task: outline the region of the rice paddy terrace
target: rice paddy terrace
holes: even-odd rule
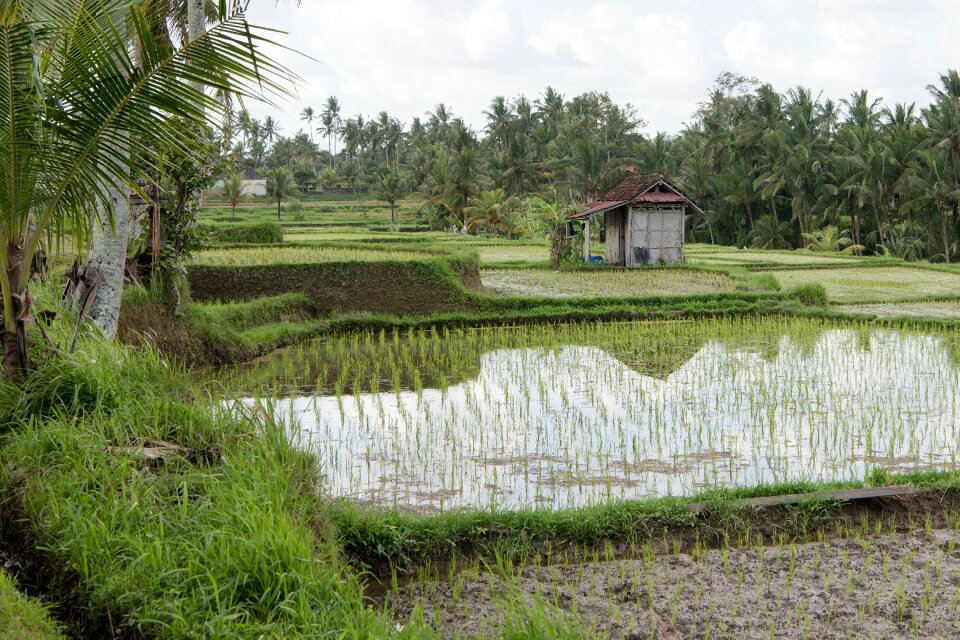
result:
[[[428,511],[469,508],[568,508],[612,501],[698,493],[705,489],[798,481],[864,480],[873,467],[891,471],[953,468],[957,458],[960,389],[959,332],[909,332],[821,321],[760,319],[676,322],[579,324],[504,330],[464,330],[343,336],[284,350],[229,376],[247,376],[249,388],[288,389],[289,395],[273,401],[278,415],[323,462],[330,494],[384,507]]]
[[[949,585],[960,570],[951,554],[960,504],[950,488],[936,498],[874,499],[859,506],[827,500],[740,515],[691,515],[689,501],[793,491],[947,481],[956,471],[960,432],[960,268],[804,251],[764,251],[691,244],[685,267],[633,269],[551,267],[546,243],[424,230],[411,202],[401,206],[400,222],[390,225],[383,208],[352,202],[311,204],[296,219],[283,215],[281,243],[219,246],[198,253],[190,269],[232,270],[242,279],[256,269],[322,269],[321,288],[338,287],[337,305],[324,307],[307,287],[303,310],[320,327],[255,359],[201,374],[240,411],[262,406],[320,466],[317,500],[330,507],[349,557],[389,579],[376,597],[402,623],[420,607],[445,638],[487,633],[505,622],[497,598],[533,601],[547,615],[568,615],[611,637],[795,637],[797,628],[822,637],[848,637],[859,620],[876,635],[951,637],[960,593]],[[268,309],[286,299],[254,287],[253,293],[195,303],[197,312],[220,318],[244,317],[244,335],[260,336],[273,329],[242,308]],[[372,283],[386,273],[397,299],[425,296],[423,304],[349,307],[342,301],[386,296]],[[274,218],[275,210],[245,209],[233,223],[212,205],[208,224],[258,224]],[[433,265],[459,280],[423,285],[418,271],[396,271],[399,265]],[[847,590],[816,579],[826,567]],[[923,566],[905,582],[892,579],[917,562]],[[809,610],[812,597],[829,613]]]
[[[863,480],[874,466],[896,471],[952,467],[956,458],[957,334],[952,326],[924,330],[878,326],[864,316],[921,315],[933,319],[954,318],[960,298],[960,272],[952,267],[800,251],[764,251],[696,245],[688,247],[688,268],[551,270],[545,244],[423,230],[415,220],[415,204],[402,205],[399,224],[387,226],[385,209],[366,202],[315,202],[294,220],[282,220],[283,244],[213,248],[196,254],[195,268],[238,268],[280,265],[382,264],[434,259],[455,250],[471,252],[479,262],[480,290],[487,298],[627,299],[787,290],[799,285],[822,284],[834,311],[856,314],[860,321],[787,318],[692,318],[683,321],[583,322],[498,329],[471,328],[362,331],[294,345],[227,372],[232,392],[274,395],[274,411],[324,464],[327,493],[377,506],[430,512],[466,508],[569,508],[618,500],[694,494],[707,489],[793,481]],[[272,210],[247,209],[230,218],[214,206],[206,216],[213,225],[258,223],[273,218]],[[364,295],[348,281],[346,295]]]

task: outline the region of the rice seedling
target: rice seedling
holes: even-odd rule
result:
[[[555,509],[657,496],[690,495],[706,489],[794,481],[839,481],[875,478],[874,469],[913,471],[954,468],[960,436],[957,399],[960,395],[960,373],[956,359],[960,338],[956,329],[927,332],[879,329],[872,325],[789,318],[709,319],[671,322],[580,323],[507,329],[435,329],[352,333],[302,345],[223,375],[240,395],[269,396],[283,390],[275,404],[324,463],[327,492],[380,506],[427,511],[456,509],[534,507]],[[798,527],[824,520],[823,504],[816,503],[795,510]]]
[[[953,634],[957,597],[956,581],[960,575],[960,560],[928,541],[922,529],[901,538],[881,536],[866,540],[838,538],[803,544],[775,540],[771,545],[697,550],[696,554],[676,552],[651,559],[647,555],[596,564],[555,564],[543,567],[525,567],[503,583],[488,575],[459,577],[460,602],[452,604],[445,588],[414,589],[410,597],[424,607],[443,609],[445,629],[453,629],[468,621],[497,614],[491,600],[506,589],[516,603],[538,599],[578,614],[582,622],[606,637],[947,637]],[[952,529],[934,529],[934,535],[952,538],[957,532]],[[891,565],[889,573],[881,566]]]
[[[848,313],[875,315],[882,317],[890,317],[905,316],[923,318],[930,318],[954,320],[960,319],[960,300],[943,300],[920,302],[877,303],[841,305],[834,307],[838,310]]]
[[[842,265],[853,264],[864,259],[855,257],[838,254],[816,253],[808,251],[765,251],[752,249],[746,250],[732,250],[728,247],[719,247],[707,245],[687,245],[685,252],[687,260],[692,263],[756,265],[765,264],[798,265],[827,265],[836,263]]]
[[[503,295],[520,295],[550,297],[620,297],[666,295],[683,295],[731,291],[736,288],[737,281],[727,274],[714,271],[675,268],[671,269],[591,270],[561,271],[546,269],[483,269],[481,273],[484,286],[495,293]]]

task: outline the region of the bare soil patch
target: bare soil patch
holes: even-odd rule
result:
[[[426,619],[438,625],[446,638],[494,635],[502,620],[502,599],[544,600],[556,607],[560,615],[577,615],[603,637],[620,638],[949,638],[960,637],[960,533],[954,528],[918,528],[911,532],[855,535],[802,544],[760,545],[676,553],[657,553],[649,546],[630,559],[589,563],[526,567],[520,570],[458,575],[435,583],[413,584],[401,590],[395,604],[399,618],[408,617],[417,603],[422,603]]]

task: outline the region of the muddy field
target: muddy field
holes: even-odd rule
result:
[[[407,586],[395,603],[399,619],[407,618],[419,602],[428,621],[438,623],[446,638],[481,637],[496,631],[502,621],[503,601],[541,599],[553,607],[557,616],[577,616],[602,637],[638,639],[721,638],[797,638],[834,639],[857,638],[960,638],[960,549],[954,544],[960,540],[957,529],[919,529],[912,533],[829,539],[814,543],[657,554],[651,550],[635,559],[561,566],[556,565],[458,575],[433,583]]]

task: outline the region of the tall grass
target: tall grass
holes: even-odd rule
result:
[[[340,567],[335,546],[324,536],[317,537],[301,515],[307,510],[296,482],[313,474],[312,459],[293,448],[265,412],[230,413],[192,387],[188,379],[153,352],[121,348],[88,334],[74,356],[61,355],[43,362],[20,391],[3,382],[3,419],[2,480],[4,497],[31,531],[56,579],[46,587],[57,600],[78,603],[58,614],[86,634],[115,633],[156,638],[321,637],[329,633],[348,638],[386,637],[395,633],[391,622],[363,605],[359,581]],[[143,447],[169,447],[163,461],[145,460]]]

